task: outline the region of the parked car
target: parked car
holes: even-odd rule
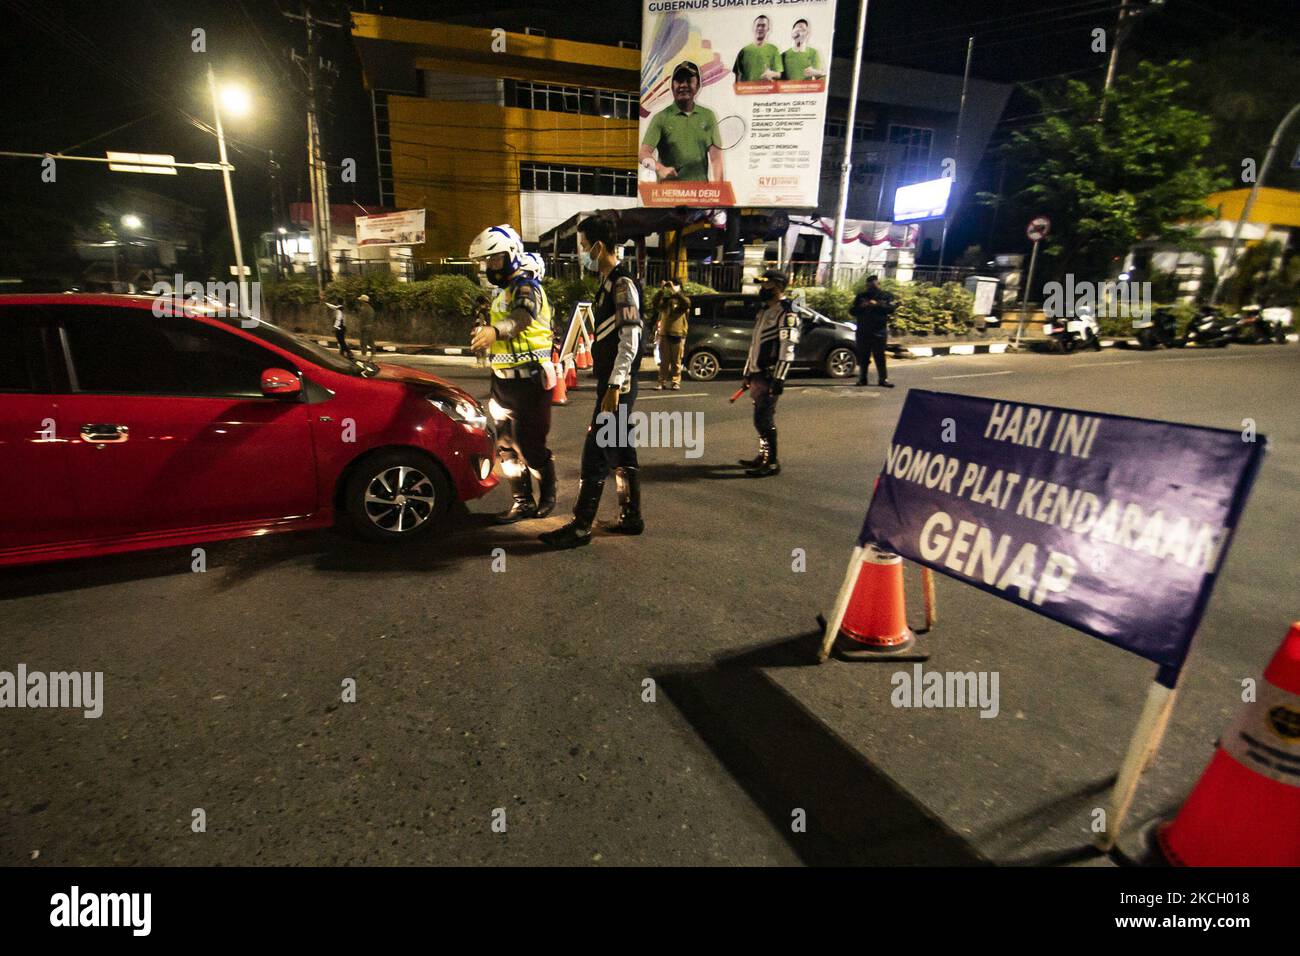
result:
[[[711,381],[723,370],[744,368],[761,300],[757,295],[735,294],[693,294],[689,330],[685,344],[684,367],[687,375],[694,381]],[[832,378],[847,378],[856,375],[855,326],[849,323],[837,322],[797,302],[796,308],[801,317],[801,333],[793,368],[812,369]]]
[[[321,527],[337,521],[370,540],[404,541],[428,535],[453,501],[476,499],[493,489],[493,435],[481,406],[466,392],[421,370],[348,361],[266,322],[223,316],[208,306],[195,311],[149,296],[69,294],[0,296],[0,325],[6,344],[0,359],[0,566]]]

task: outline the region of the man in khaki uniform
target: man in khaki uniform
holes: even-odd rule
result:
[[[675,280],[668,279],[662,282],[653,304],[658,317],[657,338],[659,357],[657,390],[666,389],[679,390],[681,386],[681,366],[685,340],[688,330],[691,299],[682,292],[680,284]]]
[[[369,361],[373,359],[375,348],[374,335],[375,312],[370,303],[368,294],[362,294],[358,299],[358,307],[357,311],[359,322],[360,350],[365,361]]]

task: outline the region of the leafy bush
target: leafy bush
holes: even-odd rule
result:
[[[884,279],[880,285],[893,295],[896,307],[890,319],[891,332],[906,335],[968,334],[974,327],[974,296],[958,283],[952,282],[937,286],[919,283],[901,283],[892,279]],[[834,320],[852,322],[850,311],[855,295],[865,287],[865,279],[852,288],[839,286],[830,288],[812,287],[805,290],[805,301],[810,308]]]

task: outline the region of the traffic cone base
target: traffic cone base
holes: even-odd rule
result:
[[[1158,828],[1156,840],[1166,859],[1175,866],[1245,866],[1300,867],[1300,623],[1294,623],[1265,673],[1256,701],[1246,704],[1220,741],[1217,751],[1173,822]]]
[[[927,659],[915,657],[916,637],[906,624],[902,558],[871,545],[865,549],[861,567],[834,646],[838,656],[845,660],[856,661],[887,659]]]

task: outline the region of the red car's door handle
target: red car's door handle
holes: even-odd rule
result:
[[[128,441],[129,426],[118,424],[82,424],[81,429],[82,437],[87,441],[96,443],[119,442]]]

